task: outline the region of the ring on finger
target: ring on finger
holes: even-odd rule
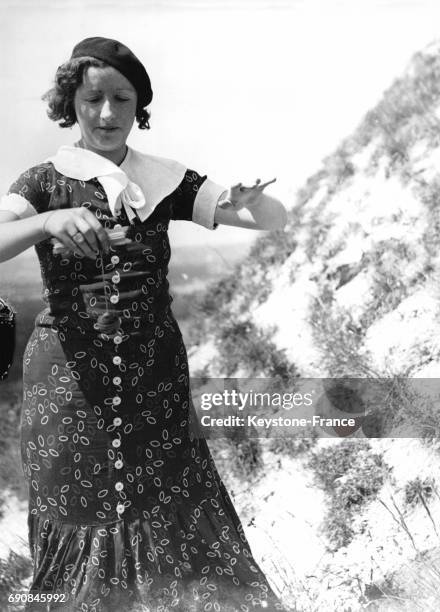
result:
[[[79,231],[70,237],[76,242],[83,242],[84,240],[84,238],[81,232]]]

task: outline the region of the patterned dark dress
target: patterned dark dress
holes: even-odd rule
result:
[[[27,604],[27,610],[60,610],[90,612],[136,611],[159,612],[282,610],[281,604],[253,558],[241,524],[218,473],[205,440],[194,435],[190,426],[197,418],[191,401],[187,355],[179,328],[172,312],[167,277],[170,249],[167,231],[170,219],[190,219],[197,190],[206,178],[189,169],[178,187],[157,206],[147,220],[129,223],[123,211],[117,219],[110,213],[104,189],[97,179],[82,181],[61,175],[50,161],[27,170],[9,189],[29,201],[38,213],[73,206],[87,206],[107,229],[118,224],[129,225],[130,244],[112,248],[108,255],[101,254],[96,261],[78,256],[54,255],[49,239],[36,245],[48,307],[38,315],[24,355],[24,398],[21,423],[21,446],[24,474],[29,486],[29,542],[35,569],[30,591],[35,600]],[[105,299],[121,320],[116,334],[104,335],[94,327],[98,317],[105,310]]]

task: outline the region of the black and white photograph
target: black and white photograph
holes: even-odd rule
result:
[[[440,4],[427,0],[0,0],[2,141],[0,187],[0,612],[438,612],[440,601]]]

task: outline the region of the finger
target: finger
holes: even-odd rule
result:
[[[83,257],[95,258],[96,256],[87,244],[85,238],[81,234],[77,233],[72,239],[75,245],[75,252]]]
[[[219,207],[226,210],[232,208],[233,208],[233,206],[232,202],[228,200],[223,200],[219,205]]]
[[[108,234],[105,229],[100,223],[99,226],[96,230],[96,233],[98,237],[100,245],[104,252],[108,253],[110,249],[111,244],[110,241]]]
[[[259,185],[259,189],[263,189],[270,184],[274,183],[276,180],[276,178],[275,178],[271,180],[266,182]]]
[[[60,242],[71,252],[78,252],[77,247],[77,246],[67,232],[63,232],[59,237]]]
[[[85,239],[87,244],[93,252],[98,253],[99,249],[97,237],[94,228],[90,226],[87,220],[80,217],[76,221],[76,225],[79,231],[81,232]]]
[[[85,238],[80,229],[76,226],[74,232],[69,232],[69,236],[75,245],[75,249],[79,254],[95,259],[96,255],[88,244]]]
[[[105,229],[102,225],[91,212],[85,209],[85,219],[93,229],[95,233],[98,244],[98,249],[100,248],[106,252],[108,252],[110,247],[110,242],[109,237]]]

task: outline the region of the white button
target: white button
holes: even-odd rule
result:
[[[111,258],[111,263],[115,265],[119,263],[120,260],[118,256],[117,255],[113,255]]]
[[[115,463],[115,468],[120,469],[123,467],[123,461],[118,459]]]
[[[117,304],[119,301],[119,297],[116,295],[112,295],[110,298],[110,302],[113,304]]]
[[[123,513],[125,509],[124,505],[122,504],[118,504],[116,507],[117,512],[119,513]]]
[[[121,403],[121,398],[118,396],[114,396],[112,400],[113,405],[120,405]]]
[[[116,426],[118,426],[122,424],[122,419],[119,417],[115,417],[113,420],[113,424]]]
[[[114,356],[112,362],[113,360],[113,364],[118,365],[120,365],[122,361],[121,357],[119,356]]]
[[[121,336],[118,335],[113,338],[114,345],[115,344],[119,344],[123,341],[122,340]]]
[[[120,439],[114,439],[112,442],[113,447],[118,448],[121,444],[121,443]]]
[[[120,275],[118,274],[116,274],[112,276],[112,281],[114,284],[118,284],[120,281]]]
[[[122,381],[122,379],[120,377],[116,376],[112,379],[113,384],[116,385],[120,385]]]
[[[121,482],[116,482],[115,484],[115,488],[117,491],[121,491],[124,487],[123,483]]]

